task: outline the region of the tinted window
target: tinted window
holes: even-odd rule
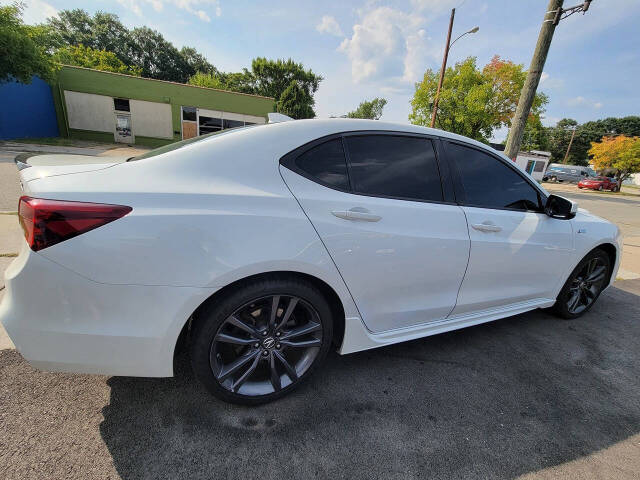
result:
[[[296,165],[306,173],[324,183],[331,186],[347,190],[349,189],[349,181],[341,138],[338,138],[324,143],[313,148],[304,153],[296,159]]]
[[[345,137],[349,153],[350,171],[355,191],[360,193],[413,199],[442,201],[442,189],[432,141],[420,138],[385,135],[369,135],[367,136],[353,136]]]
[[[537,191],[527,182],[523,176],[497,159],[478,150],[449,143],[448,148],[449,155],[455,162],[459,170],[466,197],[466,204],[476,206],[492,208],[506,208],[522,210],[539,210],[539,203]]]

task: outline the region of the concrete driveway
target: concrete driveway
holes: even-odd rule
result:
[[[192,378],[185,353],[179,355],[175,379],[149,379],[44,373],[32,369],[13,348],[0,350],[0,479],[64,478],[69,479],[213,478],[228,479],[336,478],[355,479],[388,478],[457,479],[461,478],[640,479],[640,280],[627,280],[606,291],[591,312],[577,321],[562,321],[540,310],[479,326],[398,345],[342,357],[331,353],[325,367],[296,393],[277,402],[256,408],[235,407],[215,400]]]

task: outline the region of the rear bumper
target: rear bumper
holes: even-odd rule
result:
[[[21,253],[5,272],[5,293],[0,309],[0,320],[17,349],[35,367],[45,370],[116,375],[161,377],[173,375],[173,357],[176,341],[182,328],[192,313],[214,290],[209,289],[181,287],[101,284],[87,279],[33,252],[25,245]]]

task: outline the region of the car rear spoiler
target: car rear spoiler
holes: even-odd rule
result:
[[[24,156],[19,154],[14,158],[14,161],[16,165],[18,170],[20,171],[26,168],[30,167],[32,166],[26,163],[26,158],[22,157]]]

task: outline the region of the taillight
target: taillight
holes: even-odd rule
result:
[[[19,201],[18,215],[20,224],[24,232],[26,240],[32,250],[37,251],[69,239],[121,218],[131,212],[132,208],[127,206],[69,201],[42,199],[22,196]]]

